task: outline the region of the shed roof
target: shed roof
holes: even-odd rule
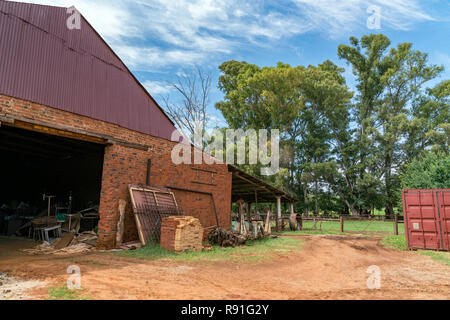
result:
[[[14,97],[119,125],[126,128],[170,140],[172,133],[175,129],[174,125],[162,109],[103,39],[81,15],[81,29],[68,30],[66,22],[70,15],[65,8],[0,0],[0,94]]]
[[[243,171],[232,165],[228,165],[229,171],[232,172],[232,202],[242,199],[247,202],[274,202],[278,196],[285,202],[297,202],[298,200],[294,197],[262,180]]]

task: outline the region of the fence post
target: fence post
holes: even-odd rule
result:
[[[394,215],[394,234],[397,235],[398,235],[398,215],[396,212]]]
[[[343,234],[344,231],[344,219],[342,215],[340,217],[340,229]]]

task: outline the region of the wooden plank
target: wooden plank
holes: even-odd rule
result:
[[[66,233],[64,233],[63,237],[58,240],[55,244],[54,247],[56,250],[64,248],[68,246],[72,241],[74,237],[74,233],[70,232]]]
[[[119,216],[117,225],[116,242],[116,246],[118,246],[122,244],[124,229],[124,220],[126,204],[126,201],[122,199],[119,199],[119,203],[118,208]]]

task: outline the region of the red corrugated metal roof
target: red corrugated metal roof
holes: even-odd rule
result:
[[[69,30],[66,25],[66,21],[69,16],[65,8],[14,2],[0,0],[0,94],[11,96],[112,123],[137,131],[170,140],[172,133],[175,129],[173,123],[120,59],[86,20],[82,17],[80,30]]]

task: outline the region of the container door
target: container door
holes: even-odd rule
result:
[[[437,205],[437,200],[434,195],[436,194],[431,191],[404,191],[404,207],[407,220],[405,223],[405,228],[407,232],[408,246],[410,248],[434,249],[436,250],[441,248],[440,228],[439,223]]]
[[[438,207],[438,214],[440,218],[441,233],[442,243],[442,249],[450,250],[450,191],[437,191],[436,196]]]

